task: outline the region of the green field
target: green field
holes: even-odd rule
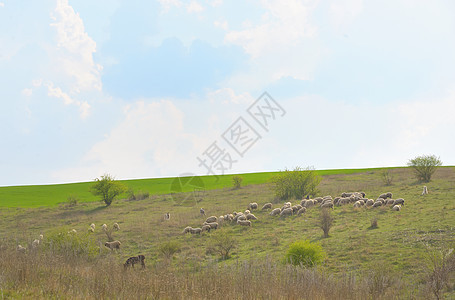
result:
[[[368,198],[375,199],[381,193],[392,192],[395,198],[404,198],[406,202],[401,211],[395,212],[388,207],[354,209],[352,204],[336,207],[332,212],[334,223],[328,238],[323,238],[318,222],[321,210],[317,207],[310,208],[304,215],[284,218],[270,216],[268,211],[253,211],[258,218],[249,228],[225,222],[218,230],[200,235],[181,234],[185,226],[200,227],[204,219],[198,212],[202,206],[209,215],[218,216],[246,209],[249,202],[257,202],[259,206],[272,201],[274,207],[282,207],[282,201],[276,201],[268,180],[273,173],[242,174],[245,186],[236,190],[231,188],[231,175],[222,176],[218,182],[210,177],[203,177],[206,188],[193,201],[185,202],[194,192],[169,194],[169,187],[173,179],[149,179],[124,181],[135,190],[154,192],[149,198],[142,200],[117,199],[108,208],[87,193],[90,183],[33,187],[7,187],[0,189],[3,204],[0,212],[0,268],[3,272],[0,282],[0,291],[14,298],[98,298],[233,299],[258,299],[431,299],[433,295],[428,284],[428,269],[433,254],[455,246],[455,167],[441,167],[436,172],[431,182],[426,184],[431,194],[421,196],[423,184],[417,183],[410,168],[388,168],[393,180],[391,186],[385,186],[381,177],[381,169],[332,170],[318,171],[323,177],[319,187],[320,195],[338,196],[344,191],[364,191]],[[30,248],[31,242],[40,234],[44,235],[44,245],[50,245],[49,237],[73,229],[77,230],[77,238],[90,238],[98,249],[95,258],[50,252],[44,247],[41,252],[27,252],[26,263],[17,266],[15,247],[20,244]],[[318,271],[287,268],[282,262],[286,250],[293,241],[304,239],[320,243],[328,256]],[[220,261],[218,255],[209,249],[215,238],[224,233],[235,239],[235,246],[230,259]],[[122,229],[113,233],[113,238],[122,242],[122,251],[112,253],[103,246],[107,239],[100,226],[105,223],[111,226],[116,221]],[[141,253],[147,257],[147,270],[122,273],[122,263],[129,257]],[[177,244],[180,250],[170,260],[165,257],[161,249],[168,241]],[[455,279],[453,273],[443,289],[446,299],[455,299]],[[69,194],[76,194],[86,201],[75,206],[57,205]],[[90,223],[96,224],[95,233],[86,233]],[[297,285],[290,290],[282,287],[291,282]],[[378,228],[370,229],[371,221],[377,220]],[[170,211],[171,220],[164,220],[163,214]],[[4,199],[4,195],[9,195],[11,203]],[[299,203],[301,199],[292,199],[293,204]]]
[[[54,206],[66,201],[69,196],[74,195],[82,202],[91,202],[99,200],[89,192],[92,182],[79,183],[48,185],[38,185],[22,186],[0,187],[0,207],[27,207]],[[177,178],[154,178],[152,179],[122,180],[124,184],[135,191],[149,192],[151,194],[167,194],[172,193],[174,189],[172,187]],[[220,176],[199,176],[197,177],[202,183],[203,190],[207,190],[220,189],[232,186],[232,175],[222,175]],[[268,182],[273,175],[277,174],[277,172],[263,172],[257,173],[238,174],[243,178],[243,185],[260,184]],[[319,175],[348,174],[371,171],[380,169],[338,169],[334,170],[318,170]],[[193,185],[187,185],[182,187],[182,192],[186,192],[194,190]],[[123,197],[128,196],[124,193]]]

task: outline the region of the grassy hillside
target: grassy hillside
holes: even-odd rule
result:
[[[106,287],[97,297],[100,287],[89,284],[90,276],[109,276],[101,273],[103,268],[119,269],[126,258],[141,253],[147,257],[147,269],[143,272],[132,273],[131,282],[140,280],[148,292],[134,296],[141,298],[155,290],[158,278],[179,282],[185,286],[184,290],[173,290],[161,280],[164,298],[221,298],[226,292],[230,299],[237,298],[221,287],[225,286],[237,291],[243,278],[273,292],[262,294],[262,298],[273,299],[277,296],[285,298],[353,299],[378,298],[429,298],[432,294],[424,286],[426,264],[432,249],[455,246],[455,167],[444,167],[437,170],[431,183],[427,183],[430,195],[420,196],[423,185],[416,183],[409,168],[390,169],[393,179],[392,186],[384,186],[378,169],[339,171],[325,171],[320,187],[321,195],[337,196],[346,191],[364,191],[368,197],[374,199],[383,192],[392,192],[395,198],[404,198],[406,202],[401,211],[393,212],[389,207],[353,209],[352,204],[333,208],[334,223],[329,238],[322,238],[322,231],[317,225],[320,210],[316,207],[310,208],[305,215],[285,218],[272,217],[265,211],[254,211],[259,220],[253,222],[251,228],[226,223],[219,230],[201,235],[182,235],[182,229],[187,226],[200,227],[203,221],[198,208],[204,207],[208,215],[221,215],[231,212],[245,210],[249,202],[258,202],[260,206],[275,199],[268,184],[252,184],[237,190],[231,190],[230,176],[225,176],[222,188],[208,189],[193,202],[181,202],[192,193],[183,193],[171,196],[165,193],[138,201],[119,200],[106,208],[98,202],[83,203],[74,207],[56,206],[29,208],[5,207],[0,210],[0,257],[0,269],[6,270],[2,285],[11,295],[27,293],[34,295],[46,287],[55,298],[65,287],[54,282],[58,278],[79,287],[77,298],[96,298],[113,296]],[[104,223],[111,225],[117,221],[122,229],[112,236],[122,242],[122,251],[112,254],[103,246],[95,259],[96,270],[91,259],[80,259],[66,263],[58,260],[62,267],[47,268],[36,262],[37,268],[54,280],[51,284],[31,270],[24,275],[18,274],[7,258],[17,244],[28,245],[41,233],[46,237],[57,231],[65,232],[75,227],[81,237],[86,235],[89,224],[96,223],[97,229],[91,236],[99,246],[107,240],[100,227]],[[301,273],[281,267],[281,262],[289,244],[299,239],[307,239],[313,242],[319,242],[328,254],[320,273]],[[221,261],[209,249],[215,237],[224,233],[233,238],[236,245],[229,260]],[[282,290],[279,276],[289,276],[289,281],[304,286],[306,290],[297,289],[302,295]],[[181,248],[172,260],[165,259],[159,249],[170,240]],[[244,174],[244,183],[266,181],[270,173]],[[136,189],[144,190],[153,180],[127,181]],[[205,276],[216,276],[207,281],[220,287],[214,289],[199,282]],[[453,280],[445,289],[446,295],[455,297]],[[323,294],[315,286],[327,286],[334,288],[329,294]],[[112,282],[121,282],[129,279],[109,275]],[[377,219],[378,228],[370,229],[372,219]],[[172,218],[167,222],[162,216],[169,211]],[[248,287],[243,286],[242,293],[253,293]],[[254,299],[258,289],[254,289],[254,293],[245,298]],[[315,285],[306,285],[310,275]],[[273,203],[276,208],[283,203]],[[167,275],[162,273],[163,268],[168,271]]]
[[[60,184],[54,185],[41,185],[0,187],[0,207],[27,207],[54,206],[66,201],[69,196],[74,195],[82,202],[93,202],[99,200],[89,192],[92,182],[85,182],[83,183]],[[152,179],[126,180],[121,181],[128,187],[136,191],[148,192],[151,194],[168,194],[175,191],[172,186],[176,184],[176,178],[156,178]],[[198,176],[197,179],[203,190],[207,190],[220,189],[232,186],[232,175],[224,175],[220,176]],[[263,172],[259,173],[238,174],[243,177],[243,185],[258,184],[265,183],[278,172]],[[338,169],[336,170],[322,170],[317,172],[322,175],[339,174],[350,174],[376,169],[348,169],[346,170]],[[182,192],[186,192],[194,190],[194,186],[190,184],[182,186]],[[127,197],[124,193],[123,197]]]

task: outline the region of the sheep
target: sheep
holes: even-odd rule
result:
[[[200,212],[201,216],[205,216],[205,210],[202,208],[200,208]]]
[[[404,206],[404,199],[402,198],[398,198],[400,199],[396,199],[394,202],[395,205],[399,204]]]
[[[131,264],[132,268],[134,268],[134,265],[137,263],[141,263],[142,268],[145,268],[145,264],[144,259],[145,261],[145,256],[143,255],[139,255],[136,257],[131,257],[127,259],[124,265],[124,269],[126,270]]]
[[[294,214],[298,212],[302,207],[299,203],[298,205],[295,205],[291,207],[293,211]]]
[[[248,210],[244,210],[246,211],[242,214],[246,215],[250,213],[250,210],[246,209]]]
[[[272,216],[275,216],[280,214],[281,213],[281,209],[280,208],[276,208],[274,209],[270,212],[271,217]]]
[[[428,191],[427,186],[424,186],[423,189],[421,196],[428,194]]]
[[[392,198],[392,193],[390,192],[386,192],[388,193],[384,193],[380,195],[379,196],[378,198],[386,199],[388,198]]]
[[[250,213],[251,214],[246,215],[246,219],[249,220],[257,220],[258,219],[255,215]]]
[[[383,205],[384,204],[380,201],[376,201],[375,203],[374,201],[373,208],[378,207]]]
[[[113,229],[116,231],[119,231],[120,229],[120,227],[118,223],[114,223],[113,225]],[[170,216],[171,215],[167,216],[170,217]]]
[[[263,205],[262,210],[271,209],[272,209],[272,203],[267,203]]]
[[[237,220],[237,222],[239,225],[246,226],[251,226],[251,221],[247,220]]]
[[[184,234],[189,233],[192,228],[193,227],[188,226],[186,227],[185,228],[182,233]]]
[[[107,231],[107,225],[105,224],[102,225],[102,230],[105,231]]]
[[[191,234],[201,234],[202,230],[202,228],[191,228],[190,231]]]
[[[43,234],[40,234],[39,237],[40,240],[43,240],[44,237]]]
[[[317,197],[313,199],[315,200],[319,203],[320,203],[324,200],[323,199],[322,197]]]
[[[238,216],[237,220],[246,220],[246,218],[247,220],[246,215],[242,214]]]
[[[32,243],[32,245],[31,243],[33,249],[37,249],[35,248],[39,247],[40,241],[39,239],[35,239]]]
[[[372,199],[368,199],[365,204],[367,205],[365,206],[373,206],[374,202],[374,200]]]
[[[393,199],[388,199],[385,204],[388,205],[394,205],[395,200]]]
[[[95,227],[96,227],[94,223],[92,223],[91,225],[90,223],[90,228],[94,229],[92,230],[95,231]]]
[[[297,213],[297,215],[300,215],[306,212],[306,208],[304,207],[302,207]]]
[[[281,208],[281,210],[283,210],[291,207],[292,206],[291,202],[286,202]]]
[[[92,228],[94,227],[89,227],[88,230],[89,233],[93,233],[96,231]]]
[[[341,199],[341,197],[337,197],[333,199],[334,204],[337,205],[339,200]]]
[[[75,234],[78,232],[74,229],[73,229],[69,231],[68,230],[68,234]]]
[[[282,210],[280,214],[281,217],[292,216],[293,212],[292,208],[287,208],[283,210]]]
[[[341,194],[341,197],[344,198],[350,197],[353,193],[354,192],[347,193],[349,192],[345,192]]]
[[[26,249],[26,248],[20,245],[18,245],[16,249],[18,251],[16,252],[25,253]]]
[[[400,211],[401,210],[401,206],[399,205],[395,205],[392,207],[392,211]]]
[[[203,225],[201,229],[202,229],[202,233],[203,232],[205,231],[210,232],[211,228],[211,226],[209,225]]]
[[[170,220],[170,214],[168,211],[166,214],[165,212],[164,219],[165,220]]]
[[[251,203],[249,203],[248,208],[248,210],[253,210],[258,208],[258,204],[255,202]]]
[[[314,206],[315,203],[313,203],[315,202],[311,199],[308,200],[307,199],[303,206],[304,207],[308,208]]]
[[[109,242],[105,242],[104,246],[110,249],[110,250],[119,249],[120,249],[121,243],[120,241],[116,240],[117,241]]]
[[[362,206],[360,203],[360,201],[356,201],[353,206],[354,208],[358,208]]]
[[[211,223],[207,222],[204,222],[203,225],[208,225],[212,228],[210,229],[217,229],[219,225],[217,222],[209,222]]]
[[[332,208],[333,210],[334,206],[332,202],[327,202],[329,203],[325,203],[320,206],[322,209],[327,208]]]
[[[244,217],[244,214],[242,213],[238,213],[234,216],[233,220],[234,222],[238,222],[237,221],[240,217]]]
[[[207,218],[205,222],[208,223],[217,222],[218,220],[219,219],[215,216],[211,216]]]

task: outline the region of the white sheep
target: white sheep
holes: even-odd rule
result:
[[[186,227],[185,228],[182,233],[185,234],[190,232],[192,228],[193,227],[188,226]]]
[[[68,234],[77,234],[77,231],[74,229],[73,229],[69,231],[68,230]]]
[[[120,229],[120,227],[118,223],[114,223],[113,225],[113,229],[116,231],[119,231]]]
[[[271,217],[272,216],[275,216],[280,214],[281,213],[281,209],[280,208],[276,208],[274,209],[270,212]]]
[[[93,222],[91,225],[90,223],[90,226],[93,230],[94,231],[96,226],[95,225]]]
[[[401,206],[399,205],[394,205],[392,208],[393,211],[400,211],[401,210]]]
[[[89,233],[93,233],[96,231],[92,228],[94,227],[89,227],[88,230]]]
[[[378,207],[383,205],[384,204],[380,201],[376,201],[375,203],[374,201],[373,208]]]
[[[39,237],[40,240],[43,240],[44,237],[43,234],[40,234]]]
[[[21,253],[25,253],[26,249],[26,248],[20,245],[18,245],[16,249],[17,251]]]
[[[248,210],[245,210],[244,215],[246,215],[250,213],[250,210],[246,209]]]
[[[387,202],[384,204],[389,205],[394,205],[395,203],[394,204],[395,200],[393,199],[389,199],[385,201]]]
[[[165,220],[170,220],[170,214],[168,211],[166,214],[165,212],[164,219]]]
[[[202,233],[203,232],[205,231],[210,232],[211,228],[211,226],[209,225],[203,225],[201,229],[202,229]]]
[[[386,199],[388,198],[392,198],[392,193],[390,192],[386,192],[388,193],[384,193],[380,195],[379,196],[378,198]]]
[[[202,228],[191,228],[190,233],[193,234],[200,234],[202,232]]]
[[[272,203],[267,203],[263,205],[262,210],[271,209],[272,209]]]
[[[242,214],[237,217],[237,221],[240,220],[246,220],[246,218],[247,220],[246,215]]]
[[[119,249],[120,249],[121,242],[117,240],[116,241],[110,242],[105,242],[104,246],[110,249],[110,250]]]
[[[372,199],[368,199],[365,204],[367,205],[365,206],[373,206],[374,202],[374,200]]]
[[[102,230],[105,231],[107,231],[107,225],[105,224],[102,225]]]
[[[205,216],[205,210],[202,208],[200,208],[200,212],[201,216]]]
[[[217,220],[219,219],[215,216],[211,216],[207,218],[205,222],[210,223],[219,221]]]
[[[237,222],[239,225],[246,226],[251,226],[251,221],[247,220],[237,220]]]
[[[257,220],[258,219],[255,215],[250,213],[251,214],[246,215],[246,219],[249,220]]]
[[[320,208],[321,207],[323,209],[328,208],[332,208],[333,210],[334,206],[332,202],[329,202],[321,204]]]
[[[213,222],[207,223],[209,222],[204,222],[203,225],[208,225],[212,228],[210,229],[217,229],[219,225],[217,222]]]
[[[424,186],[423,189],[423,191],[421,195],[423,196],[424,195],[428,194],[428,191],[427,186]]]
[[[32,243],[32,248],[35,249],[38,247],[39,247],[40,241],[39,239],[35,239]]]
[[[280,216],[284,217],[288,216],[292,216],[293,212],[292,208],[287,208],[283,210],[282,210],[280,214]]]
[[[399,198],[395,200],[394,203],[396,205],[400,204],[398,205],[404,205],[405,200],[403,198]]]
[[[297,215],[300,215],[306,212],[306,208],[304,207],[302,207],[297,213]]]
[[[251,203],[249,203],[248,208],[248,210],[253,210],[258,208],[258,204],[255,202]]]

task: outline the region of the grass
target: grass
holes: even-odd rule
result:
[[[40,185],[20,186],[0,187],[0,207],[26,207],[55,206],[66,201],[69,196],[77,196],[80,202],[95,202],[99,200],[89,192],[90,186],[94,183],[90,182],[84,182],[82,183],[59,184],[53,185]],[[149,192],[151,194],[167,194],[172,193],[174,189],[172,187],[177,178],[154,178],[152,179],[122,180],[125,185],[135,191]],[[227,188],[232,186],[232,177],[236,175],[221,175],[219,176],[198,176],[202,185],[201,191]],[[242,185],[247,185],[262,184],[267,182],[278,172],[262,172],[260,173],[253,173],[239,174],[243,179]],[[349,174],[360,173],[378,169],[337,169],[335,170],[323,170],[317,171],[321,175]],[[192,185],[187,185],[182,187],[182,192],[187,192],[195,190]],[[123,197],[127,197],[126,192]]]
[[[400,212],[393,212],[389,208],[355,209],[350,205],[335,208],[332,213],[334,221],[329,238],[323,238],[323,231],[317,227],[320,211],[317,207],[310,208],[303,216],[294,216],[284,219],[269,216],[265,211],[253,211],[259,220],[253,221],[252,228],[226,224],[218,231],[229,231],[236,243],[229,259],[220,261],[218,256],[207,250],[217,232],[194,236],[181,234],[185,226],[200,227],[203,221],[198,209],[203,206],[208,215],[220,215],[235,211],[243,211],[251,201],[260,205],[275,199],[265,179],[271,173],[247,174],[242,174],[246,186],[236,190],[232,189],[231,176],[226,176],[226,184],[213,189],[208,189],[191,205],[183,205],[180,200],[192,193],[182,193],[174,195],[152,193],[149,199],[131,201],[118,199],[108,208],[98,202],[85,202],[72,207],[51,205],[44,207],[3,207],[0,211],[0,267],[2,274],[0,288],[14,298],[41,298],[56,298],[66,295],[71,298],[127,298],[130,292],[132,298],[206,298],[239,298],[242,292],[247,299],[261,298],[272,299],[288,298],[347,299],[384,298],[429,298],[423,285],[424,263],[428,254],[427,247],[455,246],[455,189],[455,167],[443,167],[436,172],[432,181],[427,184],[430,194],[420,197],[423,185],[416,183],[411,170],[407,168],[389,168],[394,180],[391,186],[384,186],[381,177],[381,169],[350,170],[345,172],[334,170],[326,171],[319,187],[320,194],[336,196],[346,191],[363,191],[372,199],[384,192],[392,192],[395,198],[403,197],[406,202]],[[26,258],[34,268],[14,266],[11,258],[17,255],[14,250],[17,243],[30,248],[31,242],[42,232],[45,237],[60,229],[64,231],[74,228],[83,236],[92,222],[97,226],[92,237],[97,246],[108,240],[100,227],[104,222],[110,226],[117,221],[122,229],[113,233],[113,238],[122,241],[122,251],[111,253],[101,246],[99,256],[93,260],[78,258],[66,262],[65,257],[50,258],[53,266],[47,266],[44,258],[49,252],[27,253]],[[296,270],[280,264],[291,242],[302,239],[320,243],[328,256],[319,270]],[[146,255],[147,269],[122,275],[121,267],[126,258],[138,254]],[[171,259],[162,256],[160,248],[170,242],[181,246]],[[149,191],[144,186],[152,180],[137,180],[134,189]],[[370,230],[371,220],[377,218],[378,228]],[[454,288],[447,287],[447,295],[455,297]],[[110,281],[123,286],[124,290],[108,285]],[[163,220],[164,212],[171,212],[171,220]],[[111,269],[118,270],[120,274],[105,272]],[[292,283],[293,289],[282,289]],[[135,286],[138,290],[128,288],[128,284]],[[273,203],[275,208],[282,203]]]

